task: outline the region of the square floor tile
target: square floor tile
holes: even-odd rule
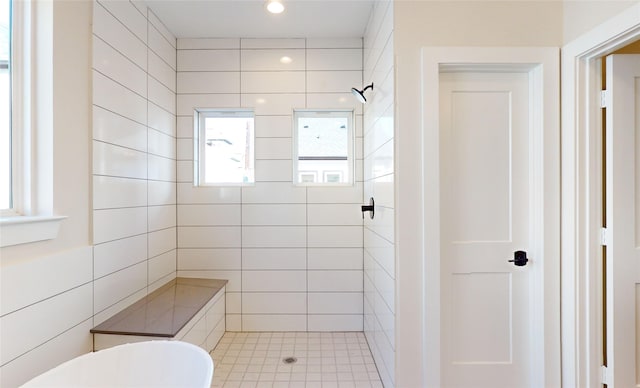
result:
[[[258,333],[234,332],[226,332],[218,345],[211,353],[215,366],[212,387],[221,388],[241,387],[258,388],[264,387],[277,388],[340,388],[344,387],[363,388],[379,388],[383,387],[366,340],[363,333],[355,332],[262,332]],[[295,363],[287,363],[283,360],[292,357],[296,358]]]

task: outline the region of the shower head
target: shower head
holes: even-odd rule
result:
[[[366,103],[366,97],[364,96],[364,92],[368,89],[373,89],[373,83],[370,84],[363,89],[361,90],[356,89],[358,88],[352,88],[351,91],[358,101],[362,103]]]
[[[355,88],[352,88],[351,91],[358,101],[364,104],[365,102],[366,104],[366,99],[364,96],[363,91],[361,91]]]

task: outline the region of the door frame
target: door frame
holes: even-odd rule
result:
[[[601,380],[602,325],[601,302],[597,288],[601,285],[598,275],[600,250],[600,222],[602,214],[602,183],[600,172],[602,167],[601,138],[601,113],[600,104],[601,66],[598,59],[640,38],[640,4],[631,7],[562,47],[562,140],[562,243],[561,247],[562,263],[562,343],[563,387],[597,387]]]
[[[546,300],[544,311],[531,311],[535,320],[532,325],[538,348],[533,359],[532,386],[560,386],[560,380],[560,263],[560,135],[559,55],[558,48],[540,47],[423,47],[422,52],[422,98],[423,116],[422,120],[423,216],[424,238],[423,242],[424,262],[423,284],[424,290],[424,376],[427,387],[441,387],[441,374],[440,281],[441,273],[440,256],[439,113],[439,75],[442,67],[453,67],[464,70],[486,69],[488,65],[501,69],[511,68],[524,69],[530,72],[532,111],[531,123],[534,128],[530,146],[533,153],[532,180],[532,207],[541,211],[533,213],[531,240],[539,242],[534,247],[530,247],[532,258],[543,256],[548,259],[541,265],[532,266],[534,285],[532,289],[533,306],[540,306],[539,302]]]

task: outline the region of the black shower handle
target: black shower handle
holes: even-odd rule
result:
[[[362,216],[364,220],[364,213],[368,211],[369,213],[370,211],[370,218],[373,219],[375,214],[375,202],[373,197],[371,197],[370,200],[370,204],[368,205],[363,205],[361,206]]]

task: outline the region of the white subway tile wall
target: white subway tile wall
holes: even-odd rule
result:
[[[93,321],[92,248],[88,246],[59,253],[11,263],[4,263],[0,272],[0,324],[2,339],[0,350],[0,386],[6,387],[18,386],[35,376],[71,358],[90,351],[92,346],[92,338],[89,332]],[[58,276],[50,276],[54,272]]]
[[[52,338],[44,342],[34,349],[31,349],[26,353],[6,364],[1,367],[1,379],[3,387],[12,387],[19,386],[34,377],[72,358],[88,352],[93,347],[93,339],[89,332],[93,326],[91,317],[59,333]]]
[[[93,207],[94,277],[92,306],[95,324],[153,290],[160,284],[174,277],[177,271],[176,160],[176,40],[151,12],[128,1],[96,1],[93,5],[93,144]]]
[[[356,116],[356,142],[357,168],[363,169],[362,107],[349,93],[350,87],[362,87],[363,55],[363,39],[177,39],[177,86],[178,270],[180,276],[212,277],[216,274],[235,276],[227,290],[227,330],[236,331],[334,331],[363,331],[363,223],[360,208],[363,192],[363,172],[359,172],[354,186],[324,188],[295,186],[292,182],[292,114],[294,108],[353,109]],[[244,187],[193,187],[193,108],[227,108],[254,108],[255,116],[256,184]]]
[[[394,77],[393,42],[393,2],[384,0],[375,3],[364,38],[364,76],[365,84],[374,83],[374,88],[367,96],[363,120],[364,141],[362,152],[364,156],[364,199],[374,197],[376,206],[375,219],[365,217],[364,228],[364,330],[384,386],[389,388],[394,386],[395,356],[394,326],[395,316],[395,300],[394,205]]]

